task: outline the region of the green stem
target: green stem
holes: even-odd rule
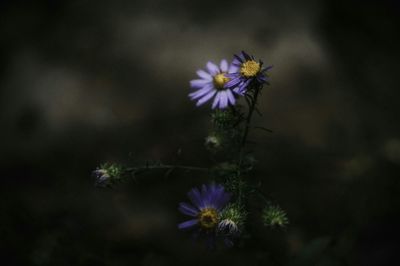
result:
[[[251,121],[252,116],[256,106],[260,90],[260,89],[258,86],[255,90],[254,95],[254,97],[249,106],[249,110],[245,123],[245,127],[243,136],[241,144],[241,150],[242,150],[246,143],[250,127]]]
[[[243,160],[243,152],[245,144],[246,144],[249,131],[251,122],[252,116],[256,107],[257,102],[259,94],[261,87],[256,87],[254,90],[254,95],[250,102],[248,102],[248,107],[249,109],[248,114],[245,121],[245,126],[243,135],[240,146],[239,153],[239,168],[243,167],[242,166]]]
[[[191,166],[179,165],[173,165],[160,164],[156,165],[148,165],[136,167],[126,168],[124,172],[129,173],[133,172],[137,174],[145,171],[161,169],[170,170],[179,169],[197,171],[209,171],[209,169],[207,168]]]
[[[246,144],[249,131],[251,122],[252,116],[256,108],[256,106],[259,94],[261,87],[256,87],[254,90],[254,94],[252,99],[248,103],[248,112],[247,116],[245,120],[245,126],[242,139],[240,144],[239,153],[239,163],[238,168],[237,175],[239,179],[242,179],[241,173],[242,169],[243,161],[243,154],[244,148]],[[244,203],[242,202],[243,196],[243,189],[242,185],[239,185],[238,190],[238,203],[240,206]]]

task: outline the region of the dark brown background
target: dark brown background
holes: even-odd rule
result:
[[[0,2],[0,165],[1,169],[0,202],[0,254],[5,265],[221,265],[397,265],[400,233],[398,215],[400,204],[400,144],[398,66],[398,40],[399,4],[396,0],[370,1],[219,1],[4,1]],[[188,235],[177,230],[176,224],[184,218],[177,212],[177,206],[191,186],[203,183],[207,179],[197,173],[175,172],[167,179],[159,172],[143,176],[140,182],[129,182],[112,190],[94,189],[90,173],[98,164],[107,160],[132,163],[147,159],[210,165],[201,142],[209,129],[209,105],[198,109],[188,99],[188,82],[207,61],[227,58],[243,49],[273,65],[271,86],[263,92],[260,108],[265,115],[254,122],[272,129],[274,133],[253,132],[250,137],[259,144],[251,146],[260,162],[252,180],[262,179],[264,190],[278,201],[288,212],[291,223],[286,231],[273,231],[263,227],[258,220],[251,219],[253,237],[244,241],[243,245],[232,250],[206,251],[203,245],[192,243]],[[177,149],[182,149],[181,158],[176,158]]]

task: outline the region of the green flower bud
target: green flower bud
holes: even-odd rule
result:
[[[267,206],[263,209],[262,214],[262,219],[265,226],[278,227],[285,227],[289,222],[286,212],[281,209],[278,205],[270,205],[272,206]]]

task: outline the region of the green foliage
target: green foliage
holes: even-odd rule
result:
[[[235,128],[243,119],[243,113],[241,112],[241,108],[238,104],[236,107],[230,107],[232,108],[222,110],[218,109],[214,111],[211,115],[211,120],[213,124],[215,129],[219,130],[223,129],[225,130],[229,128]]]
[[[222,154],[226,157],[231,159],[238,156],[240,145],[241,138],[243,134],[242,130],[240,126],[243,119],[243,115],[240,110],[240,107],[233,107],[233,106],[229,109],[221,110],[217,109],[211,114],[211,118],[213,126],[213,130],[206,139],[205,144],[207,149],[213,153],[218,153]]]

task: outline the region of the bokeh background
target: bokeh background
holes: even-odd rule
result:
[[[280,1],[276,0],[220,1],[122,1],[2,1],[0,5],[0,164],[1,174],[0,197],[0,254],[3,265],[318,265],[395,265],[399,262],[400,212],[400,144],[398,64],[399,2],[395,0],[369,1]],[[132,164],[149,159],[173,163],[178,162],[206,166],[211,164],[202,143],[209,130],[209,105],[198,109],[188,98],[188,82],[207,61],[228,58],[243,49],[273,65],[271,86],[263,92],[260,108],[264,115],[255,119],[255,124],[272,129],[274,133],[252,132],[250,138],[258,144],[251,146],[259,161],[256,172],[249,179],[262,181],[263,190],[277,200],[288,213],[291,223],[286,230],[271,230],[262,226],[253,212],[251,236],[236,248],[207,251],[203,244],[193,243],[188,235],[177,230],[176,224],[184,219],[177,211],[178,202],[184,200],[188,189],[205,181],[206,177],[194,172],[175,171],[167,179],[162,171],[144,175],[136,182],[128,182],[111,189],[95,189],[90,173],[100,162],[111,161]]]

